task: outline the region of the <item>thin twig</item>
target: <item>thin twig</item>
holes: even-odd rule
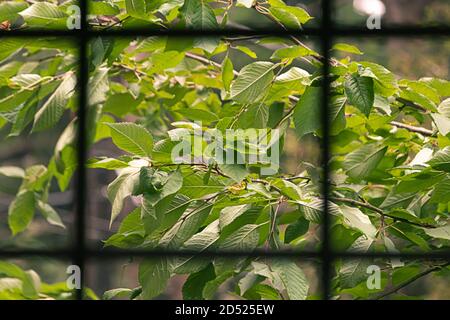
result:
[[[379,300],[392,294],[409,285],[419,279],[433,272],[438,271],[450,265],[450,262],[445,264],[437,266],[434,266],[420,273],[408,280],[403,283],[384,292],[373,297],[372,299],[375,300]]]
[[[434,136],[435,134],[433,131],[425,128],[419,127],[414,126],[410,125],[395,121],[391,121],[390,124],[399,128],[402,128],[407,130],[413,132],[419,133],[426,136]]]

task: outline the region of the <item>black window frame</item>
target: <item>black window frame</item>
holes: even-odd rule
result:
[[[0,30],[0,39],[8,37],[14,38],[23,37],[59,37],[70,38],[78,44],[79,54],[79,79],[77,87],[79,93],[78,110],[79,123],[77,144],[78,158],[78,168],[75,179],[76,194],[75,198],[76,214],[74,247],[57,250],[36,250],[32,249],[14,250],[0,249],[0,258],[25,258],[31,256],[42,256],[61,259],[69,259],[81,268],[81,288],[77,289],[76,300],[83,300],[84,277],[87,261],[91,259],[112,259],[132,256],[145,257],[193,255],[189,252],[150,250],[93,250],[86,245],[86,205],[88,198],[87,174],[85,165],[87,157],[86,132],[87,95],[89,75],[88,64],[88,42],[97,36],[120,37],[161,36],[184,36],[188,37],[199,36],[276,36],[285,38],[291,36],[313,36],[319,39],[324,62],[323,69],[324,73],[321,122],[323,127],[322,164],[324,171],[324,181],[328,181],[330,171],[328,165],[330,157],[330,149],[328,109],[330,86],[330,50],[335,38],[370,37],[384,38],[389,37],[435,37],[450,39],[450,25],[423,26],[413,25],[384,26],[380,29],[361,28],[336,25],[333,16],[335,0],[321,0],[321,16],[319,28],[305,28],[301,30],[264,28],[250,30],[246,29],[227,28],[220,30],[201,31],[176,29],[159,30],[146,28],[138,29],[117,29],[93,30],[89,28],[87,21],[88,0],[78,0],[81,14],[81,28],[72,30],[38,30],[28,29],[12,31]],[[327,204],[330,197],[330,185],[323,182],[322,187],[324,203],[324,210],[321,239],[321,248],[318,252],[266,251],[257,250],[250,252],[203,252],[196,255],[213,257],[218,256],[234,257],[238,256],[275,258],[306,259],[318,259],[321,263],[320,287],[323,301],[332,299],[332,267],[337,259],[365,258],[369,259],[382,258],[386,259],[395,258],[425,260],[442,260],[450,262],[450,251],[423,253],[390,253],[374,252],[368,253],[346,252],[333,252],[330,243],[330,232],[331,220]]]

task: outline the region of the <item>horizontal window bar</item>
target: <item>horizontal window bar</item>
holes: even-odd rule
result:
[[[128,30],[124,29],[116,30],[108,29],[110,30],[34,30],[12,31],[0,31],[0,37],[17,37],[40,36],[69,36],[79,37],[81,34],[87,37],[108,36],[125,36],[129,37],[138,36],[185,36],[189,37],[212,36],[248,36],[253,35],[286,37],[291,35],[304,36],[317,36],[319,37],[324,35],[324,30],[320,29],[288,30],[289,31],[269,29],[253,30],[229,29],[204,31],[184,30],[162,30],[140,29],[132,29]],[[327,29],[328,36],[337,37],[374,36],[408,36],[412,37],[429,36],[450,36],[450,26],[434,27],[405,27],[389,27],[371,30],[369,29],[337,27],[333,28],[331,27]]]
[[[205,252],[187,251],[165,250],[91,250],[87,249],[84,253],[86,258],[101,258],[136,256],[144,257],[165,256],[184,256],[209,257],[273,257],[318,258],[324,258],[323,252],[313,252],[285,250],[275,251],[256,250],[251,252],[233,251],[215,251]],[[376,253],[340,252],[330,252],[326,255],[331,259],[348,258],[392,258],[415,259],[431,259],[429,260],[441,259],[450,261],[450,252],[416,253],[386,253],[382,252]],[[62,258],[72,256],[80,251],[50,250],[22,250],[20,251],[0,251],[0,258],[11,258],[31,256],[41,256],[58,257]]]

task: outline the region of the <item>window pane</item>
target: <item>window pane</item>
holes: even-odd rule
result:
[[[0,227],[1,247],[58,248],[68,246],[72,234],[75,186],[72,180],[77,166],[76,133],[77,93],[76,95],[77,50],[72,41],[66,38],[4,38],[0,46],[6,47],[0,54],[2,74],[0,78],[0,176],[1,200],[0,207],[2,217]]]
[[[32,1],[18,0],[16,1],[2,1],[0,4],[0,30],[16,31],[27,30],[40,30],[44,31],[57,30],[72,30],[80,28],[80,9],[78,0],[44,0]]]
[[[71,300],[75,298],[75,292],[71,287],[71,281],[67,282],[68,276],[65,270],[72,270],[69,262],[62,260],[58,260],[47,257],[22,257],[19,259],[0,259],[0,300],[38,300]]]
[[[351,300],[355,299],[364,300],[446,300],[450,298],[448,273],[450,270],[448,266],[450,263],[440,260],[436,261],[410,260],[395,258],[391,259],[346,259],[338,262],[335,266],[335,270],[337,275],[334,280],[335,286],[334,296],[343,300]]]
[[[247,265],[235,264],[235,259],[226,260],[219,258],[206,260],[196,259],[187,261],[182,257],[173,257],[169,258],[155,258],[144,260],[136,258],[127,260],[102,261],[93,259],[88,266],[88,274],[87,285],[99,295],[107,299],[118,299],[127,300],[131,299],[146,300],[152,299],[163,300],[195,299],[200,300],[208,299],[227,300],[245,299],[260,300],[273,300],[290,299],[294,300],[315,299],[320,299],[320,266],[312,260],[282,259],[269,259],[261,258]],[[152,268],[160,268],[158,273],[152,273]],[[224,266],[236,266],[235,271]],[[167,271],[167,262],[171,265],[172,269]]]
[[[448,1],[444,0],[400,0],[392,1],[370,0],[335,0],[335,20],[338,25],[349,25],[361,28],[381,28],[389,26],[422,26],[449,25],[450,17],[450,5]]]
[[[334,74],[334,93],[340,100],[331,106],[337,111],[333,113],[331,133],[332,151],[331,167],[332,189],[332,204],[334,209],[333,244],[336,250],[357,250],[363,252],[429,252],[435,250],[448,250],[447,237],[440,233],[449,228],[446,219],[448,214],[447,197],[441,191],[448,178],[445,167],[433,164],[433,159],[446,150],[448,143],[448,133],[445,128],[448,118],[444,110],[449,97],[448,66],[439,53],[448,56],[448,43],[444,41],[394,37],[387,39],[354,39],[338,40],[335,49],[341,49],[335,54],[342,59],[332,70]],[[350,43],[353,51],[361,50],[365,55],[348,53]],[[426,65],[419,61],[427,61]]]
[[[89,24],[92,28],[99,30],[106,29],[135,29],[139,28],[161,30],[173,29],[201,31],[208,31],[225,29],[258,30],[283,30],[283,26],[290,29],[299,30],[302,26],[317,28],[320,22],[320,1],[300,0],[294,0],[266,2],[256,2],[251,7],[252,1],[203,1],[195,0],[186,2],[182,1],[155,1],[139,2],[133,6],[127,5],[127,1],[113,3],[104,1],[88,0],[90,17]]]
[[[90,150],[88,165],[89,177],[89,236],[94,246],[100,247],[100,240],[109,239],[106,244],[121,248],[140,249],[164,248],[178,250],[183,243],[199,232],[216,233],[223,244],[214,249],[245,251],[256,249],[294,249],[313,251],[320,247],[321,191],[321,158],[320,87],[309,88],[309,99],[301,103],[307,112],[293,115],[298,99],[315,77],[318,52],[315,41],[306,41],[304,47],[292,44],[292,39],[278,38],[237,38],[226,42],[217,38],[202,39],[161,37],[139,38],[110,38],[102,37],[89,43],[93,54],[92,64],[97,66],[91,73],[93,92],[91,108],[97,107],[96,136]],[[234,244],[228,242],[244,232],[249,232],[249,244]],[[217,47],[211,55],[203,48],[205,44]],[[110,46],[123,49],[119,52],[107,51]],[[192,222],[192,230],[178,237]],[[313,110],[307,113],[310,102]]]

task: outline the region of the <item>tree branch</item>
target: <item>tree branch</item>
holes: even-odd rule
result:
[[[429,228],[436,228],[436,226],[431,224],[414,222],[404,218],[397,217],[384,213],[384,211],[379,208],[374,206],[367,202],[363,202],[348,198],[332,197],[331,196],[330,200],[336,202],[340,202],[347,203],[352,205],[361,207],[366,208],[374,212],[375,212],[384,217],[388,217],[395,220],[395,221],[399,221],[403,222],[420,227]]]
[[[433,131],[425,128],[419,127],[414,126],[410,125],[395,121],[391,121],[390,124],[397,127],[405,129],[409,131],[419,133],[426,136],[434,136],[435,134]]]
[[[269,18],[270,20],[274,22],[287,32],[287,29],[283,24],[270,14],[270,12],[264,7],[260,5],[255,5],[257,6],[252,7],[258,12]],[[293,35],[289,35],[289,37],[295,44],[304,48],[309,51],[313,52],[315,51],[311,49],[296,37]],[[325,58],[319,54],[314,54],[316,55],[311,55],[312,58],[317,61],[321,63],[325,63]],[[336,60],[332,59],[330,62],[334,65],[336,64]],[[304,57],[301,58],[305,60],[309,63],[312,63]]]
[[[420,273],[408,280],[403,283],[384,292],[373,297],[372,299],[375,300],[379,300],[388,296],[392,294],[409,285],[419,279],[433,272],[438,271],[450,265],[450,262],[445,264],[437,266],[434,266]]]
[[[401,123],[393,120],[390,124],[397,127],[405,129],[409,131],[419,133],[426,136],[435,136],[434,132],[428,129],[420,127],[417,127]],[[218,68],[222,68],[220,64],[205,57],[194,54],[186,51],[186,57],[187,57],[200,62],[204,64],[211,65]],[[295,104],[287,112],[274,126],[274,129],[278,127],[289,118],[293,114],[296,104],[299,100],[299,98],[290,94],[288,97],[290,101]],[[239,73],[236,70],[233,70],[233,73],[236,77]],[[417,107],[421,108],[420,106]]]

